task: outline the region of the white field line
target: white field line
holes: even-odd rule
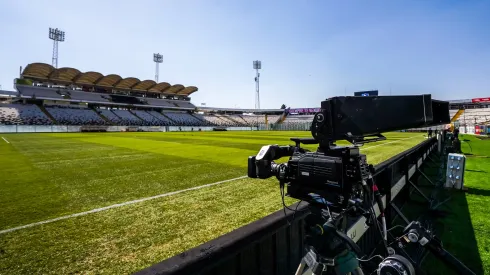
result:
[[[67,219],[82,216],[107,210],[124,206],[138,203],[155,199],[174,195],[185,192],[199,189],[208,187],[245,178],[248,176],[242,176],[235,178],[221,181],[213,183],[185,189],[153,196],[139,199],[125,202],[94,209],[87,211],[73,214],[38,222],[16,227],[11,228],[0,231],[0,235],[3,234],[27,228],[45,224]]]
[[[216,185],[241,179],[248,177],[246,176],[242,176],[235,178],[221,181],[213,183],[190,188],[167,193],[125,202],[104,207],[98,208],[83,212],[81,212],[56,218],[38,222],[16,227],[11,228],[3,230],[0,230],[0,235],[3,234],[27,228],[45,224],[76,217],[82,216],[107,210],[124,206],[142,202],[155,199],[174,195],[185,192],[213,186]],[[389,144],[408,139],[415,138],[416,136],[407,138],[397,140],[390,142],[368,147],[363,150]],[[7,143],[9,142],[4,139]]]
[[[363,149],[364,148],[360,147],[361,149],[366,150],[376,147],[377,147],[389,144],[398,142],[404,140],[411,139],[419,136],[414,136],[412,137],[400,139],[393,141],[385,143],[384,143],[377,145],[367,147]]]
[[[2,138],[6,143],[10,143],[6,138],[2,137]]]

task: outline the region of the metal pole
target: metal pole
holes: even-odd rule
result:
[[[256,69],[256,109],[260,109],[260,83],[259,85],[260,79],[259,69]]]
[[[57,40],[53,40],[53,44],[52,61],[52,66],[56,68],[58,68],[58,42]]]
[[[158,83],[159,73],[159,64],[160,63],[156,62],[155,78],[155,82]]]
[[[65,32],[58,29],[49,28],[49,39],[53,40],[53,44],[52,61],[52,66],[56,68],[58,68],[58,46],[59,42],[64,42],[65,40]]]
[[[157,82],[158,84],[159,78],[159,64],[163,62],[163,55],[162,55],[158,53],[154,53],[153,60],[156,64],[155,73],[155,82]]]
[[[257,70],[256,71],[256,75],[255,79],[256,87],[255,104],[255,108],[258,109],[260,109],[260,90],[259,86],[260,80],[259,82],[260,75],[259,71],[261,68],[261,61],[257,60],[255,61],[253,61],[253,69]]]

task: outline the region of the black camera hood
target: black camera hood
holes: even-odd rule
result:
[[[442,101],[432,100],[431,95],[427,95],[399,96],[370,96],[358,97],[354,96],[329,98],[321,103],[321,112],[316,114],[312,125],[312,136],[321,144],[328,144],[338,140],[361,140],[365,137],[376,135],[386,132],[412,128],[425,127],[450,123],[449,112],[449,103]]]

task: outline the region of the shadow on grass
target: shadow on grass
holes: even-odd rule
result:
[[[479,170],[466,169],[466,171],[472,172],[483,173],[489,173],[487,171]]]
[[[475,188],[468,188],[467,191],[468,194],[471,194],[483,196],[490,196],[490,190],[486,190]]]
[[[443,242],[444,248],[477,274],[484,274],[483,264],[480,256],[465,192],[453,190],[437,189],[426,185],[420,188],[427,197],[435,198],[439,203],[450,197],[449,201],[442,204],[435,210],[429,210],[429,205],[423,197],[415,192],[411,192],[410,199],[403,208],[403,212],[412,220],[418,220],[430,227]],[[423,261],[421,266],[426,274],[457,274],[452,267],[446,265],[439,259],[429,253]],[[437,181],[438,168],[425,165],[422,170],[434,181]],[[486,196],[490,196],[490,191],[472,188],[468,188],[468,193]],[[421,177],[417,179],[419,183],[427,184]]]

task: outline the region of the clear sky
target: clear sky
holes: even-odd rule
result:
[[[435,99],[457,99],[490,96],[490,1],[387,1],[348,1],[210,0],[145,0],[133,1],[86,0],[82,1],[58,0],[0,0],[0,83],[3,89],[13,90],[13,79],[18,76],[19,68],[33,62],[51,63],[52,41],[48,39],[48,27],[56,27],[66,31],[66,41],[60,44],[59,67],[73,67],[83,71],[98,71],[104,74],[114,73],[126,77],[153,79],[155,67],[152,59],[154,51],[163,54],[164,62],[160,67],[160,80],[173,84],[194,85],[200,89],[191,98],[196,105],[206,101],[207,106],[248,108],[254,106],[255,72],[252,67],[252,60],[262,60],[261,81],[261,108],[278,108],[283,103],[292,107],[317,107],[324,98],[362,90],[378,89],[382,95],[416,94],[431,93]]]

